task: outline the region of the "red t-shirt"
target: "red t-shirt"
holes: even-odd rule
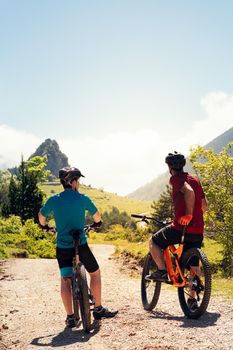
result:
[[[191,186],[194,191],[195,195],[195,203],[193,213],[193,218],[190,224],[186,228],[186,232],[192,234],[203,234],[204,228],[203,216],[202,205],[202,200],[205,196],[201,184],[197,178],[184,172],[175,174],[170,178],[170,182],[172,186],[172,198],[174,206],[174,214],[175,214],[172,226],[179,231],[183,230],[183,226],[178,223],[178,219],[182,216],[186,214],[186,208],[184,198],[184,194],[180,190],[183,186],[185,181]]]

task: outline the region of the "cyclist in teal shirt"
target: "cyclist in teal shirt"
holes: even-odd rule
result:
[[[40,224],[42,228],[46,229],[48,227],[46,219],[52,213],[56,224],[57,237],[56,238],[56,255],[60,269],[61,279],[61,296],[67,314],[66,323],[68,327],[75,327],[75,322],[73,312],[71,287],[72,265],[73,258],[75,254],[73,240],[70,231],[74,229],[84,230],[80,237],[81,241],[79,252],[79,256],[86,269],[90,275],[90,287],[95,300],[95,307],[93,313],[94,319],[100,319],[103,317],[112,317],[116,315],[117,311],[111,311],[101,305],[101,279],[99,266],[94,256],[87,243],[87,237],[84,231],[85,219],[86,210],[92,215],[94,222],[94,226],[101,226],[101,217],[96,207],[89,197],[78,192],[79,182],[80,177],[84,177],[78,168],[71,167],[67,167],[59,170],[59,177],[64,189],[64,191],[49,198],[38,214]]]
[[[99,215],[96,207],[89,197],[76,191],[65,190],[59,194],[57,194],[49,198],[40,212],[45,218],[51,213],[53,213],[56,224],[57,235],[56,242],[56,246],[60,248],[70,248],[74,247],[73,240],[70,232],[75,226],[75,228],[83,230],[85,223],[85,212],[88,211],[92,216],[96,214],[97,220],[98,220]],[[85,244],[87,241],[86,233],[85,235],[84,231],[80,238],[81,240],[81,245]]]

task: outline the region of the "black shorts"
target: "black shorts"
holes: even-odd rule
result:
[[[72,273],[73,259],[75,255],[75,248],[58,248],[57,246],[56,251],[56,256],[59,266],[60,272],[62,277],[71,277]],[[79,256],[80,260],[83,264],[86,270],[91,273],[96,271],[100,268],[93,254],[88,245],[89,244],[85,244],[80,246],[79,247]]]
[[[154,243],[163,249],[164,249],[168,246],[173,244],[177,244],[181,242],[182,235],[182,231],[179,231],[175,229],[170,226],[166,226],[152,235],[152,239]],[[184,244],[184,251],[193,247],[200,248],[203,240],[203,234],[185,234]]]

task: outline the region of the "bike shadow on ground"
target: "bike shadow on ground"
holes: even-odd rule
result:
[[[60,333],[56,334],[52,334],[44,336],[34,338],[31,342],[32,345],[34,345],[42,347],[57,347],[69,345],[76,343],[84,343],[88,341],[88,340],[99,332],[101,324],[101,321],[97,320],[95,320],[92,325],[92,329],[89,333],[85,333],[83,329],[72,328],[65,327]]]
[[[153,318],[178,321],[181,324],[177,327],[190,328],[195,327],[204,328],[212,326],[215,326],[218,319],[221,315],[220,313],[212,312],[207,312],[198,319],[188,319],[187,317],[183,316],[175,316],[169,313],[161,311],[151,311],[149,317]]]

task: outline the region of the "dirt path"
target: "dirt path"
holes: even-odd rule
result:
[[[103,304],[113,308],[119,308],[119,315],[111,320],[102,320],[99,328],[87,335],[82,331],[82,327],[71,330],[64,327],[64,320],[65,316],[59,293],[59,276],[56,261],[44,259],[40,260],[21,259],[7,261],[1,268],[3,269],[1,278],[0,303],[1,330],[0,348],[6,350],[10,349],[37,350],[57,349],[122,350],[189,349],[233,349],[233,301],[226,301],[221,298],[213,297],[207,313],[199,320],[189,320],[184,317],[179,306],[176,289],[164,287],[157,307],[153,313],[147,313],[142,309],[140,298],[140,281],[136,278],[130,278],[126,273],[121,271],[119,265],[110,257],[115,247],[104,245],[95,245],[94,250],[102,270],[103,289]]]

